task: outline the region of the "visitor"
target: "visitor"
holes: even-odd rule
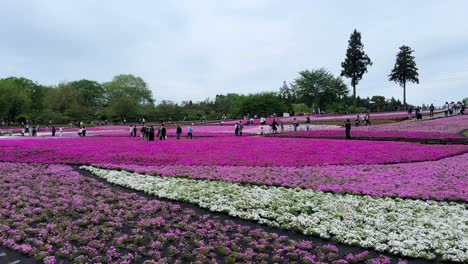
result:
[[[146,134],[146,127],[143,125],[140,131],[141,133],[140,139],[143,140],[145,140]]]
[[[264,136],[264,132],[263,125],[260,130],[260,135],[263,136]]]
[[[82,137],[82,128],[80,127],[78,131],[78,136],[81,137]]]
[[[59,136],[62,137],[63,133],[63,129],[61,126],[59,129]]]
[[[450,103],[446,102],[443,107],[444,113],[446,118],[447,116],[448,118],[449,110],[449,104]]]
[[[148,141],[154,141],[155,137],[155,132],[154,127],[155,126],[151,125],[149,130]]]
[[[271,126],[272,130],[272,132],[276,134],[277,132],[278,124],[276,120],[277,119],[274,119]]]
[[[25,134],[25,128],[22,128],[21,131],[21,136],[24,136]]]
[[[297,128],[299,127],[299,124],[296,118],[294,118],[293,121],[293,126],[294,132],[297,132]]]
[[[176,133],[176,138],[179,139],[180,139],[180,137],[182,133],[182,128],[181,128],[179,123],[177,124]]]
[[[32,136],[34,136],[32,137],[37,136],[37,130],[35,126],[33,126],[32,131]]]
[[[449,115],[453,115],[454,113],[454,102],[452,101],[449,105],[449,109],[448,107],[449,111],[448,109]]]
[[[234,127],[235,131],[235,136],[238,136],[239,132],[239,126],[238,122],[236,122]]]
[[[461,105],[460,114],[463,115],[464,115],[464,111],[466,106],[465,105],[465,101],[463,101],[462,103],[461,101]]]
[[[433,104],[431,102],[430,108],[429,106],[430,113],[430,117],[433,117],[434,115],[434,110],[435,108]]]
[[[280,126],[282,134],[284,131],[284,126],[283,122],[280,122]]]
[[[311,120],[309,115],[307,115],[306,120],[306,130],[309,131],[311,127]]]
[[[142,118],[142,124],[144,127],[145,123],[145,118]]]
[[[347,119],[344,126],[345,126],[345,129],[346,139],[351,139],[350,133],[351,127],[350,119]]]
[[[417,120],[422,120],[422,111],[420,107],[418,106],[416,109],[416,116]]]
[[[166,140],[166,129],[164,124],[163,122],[160,132],[160,138],[158,139],[162,140]]]
[[[56,131],[55,127],[53,125],[52,130],[52,137],[55,137]]]
[[[356,119],[355,120],[355,126],[358,127],[359,127],[360,123],[360,115],[357,115]]]
[[[243,136],[242,135],[243,126],[242,121],[240,121],[238,127],[239,136]]]
[[[412,106],[409,106],[407,110],[408,115],[408,119],[411,120],[412,118],[412,113],[413,109]]]
[[[461,103],[462,102],[458,101],[455,106],[456,112],[455,110],[456,114],[456,115],[460,115],[461,107]]]
[[[131,137],[135,136],[133,134],[133,127],[131,124],[130,128],[129,133],[130,131],[130,137]]]
[[[86,129],[87,128],[83,127],[82,132],[82,136],[85,137],[86,135]]]
[[[188,126],[187,131],[188,131],[187,138],[188,138],[192,139],[193,131],[193,127],[192,129],[193,124],[192,122],[192,124]]]
[[[368,114],[367,112],[364,118],[365,124],[365,126],[371,125],[370,118],[369,112]]]

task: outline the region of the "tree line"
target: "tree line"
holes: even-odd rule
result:
[[[181,120],[210,119],[226,117],[236,118],[251,115],[268,116],[274,114],[280,115],[285,112],[294,113],[340,113],[374,111],[389,111],[404,107],[406,103],[406,82],[419,82],[416,64],[410,47],[402,46],[397,56],[395,65],[389,76],[389,80],[399,83],[404,89],[403,103],[396,99],[376,95],[371,97],[361,98],[356,94],[356,86],[367,71],[367,67],[372,65],[372,61],[364,51],[360,33],[355,29],[351,36],[340,76],[335,76],[324,68],[300,71],[295,79],[289,85],[285,82],[276,92],[264,92],[245,95],[232,93],[216,95],[215,99],[209,99],[199,102],[185,101],[178,103],[164,100],[156,104],[151,90],[142,78],[129,74],[116,75],[111,81],[102,83],[87,79],[63,83],[53,86],[42,85],[26,78],[14,77],[0,79],[0,121],[9,123],[14,122],[20,123],[30,121],[41,123],[67,123],[73,121],[86,121],[135,122],[143,118],[147,120]],[[341,77],[350,78],[353,91],[349,96],[349,89]]]

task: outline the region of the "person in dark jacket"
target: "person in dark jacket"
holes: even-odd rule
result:
[[[345,126],[345,129],[346,139],[351,139],[350,133],[351,127],[352,126],[350,120],[351,119],[347,119],[344,126]]]
[[[161,140],[165,140],[166,138],[166,129],[164,124],[162,124],[161,131],[160,130],[160,135],[159,139]]]
[[[271,126],[272,128],[273,133],[277,133],[278,125],[277,121],[275,120],[277,119],[274,119]]]
[[[177,124],[176,133],[177,140],[178,138],[179,140],[182,133],[182,129],[179,124]]]
[[[52,137],[55,137],[56,131],[55,127],[53,125],[52,130]]]
[[[154,141],[155,137],[155,131],[153,126],[151,125],[149,130],[148,141]]]

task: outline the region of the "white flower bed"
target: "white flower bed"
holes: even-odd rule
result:
[[[253,220],[272,226],[296,230],[308,235],[317,235],[324,238],[331,238],[344,243],[412,257],[432,259],[438,256],[445,260],[468,262],[468,212],[466,204],[385,198],[378,198],[366,196],[334,194],[302,189],[265,186],[242,185],[228,182],[168,177],[159,177],[143,175],[121,171],[106,170],[82,165],[82,168],[109,182],[164,198],[193,203],[205,208],[245,219]]]

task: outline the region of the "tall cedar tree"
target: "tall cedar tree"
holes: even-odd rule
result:
[[[356,86],[362,78],[367,71],[367,66],[372,64],[371,60],[364,51],[364,47],[361,41],[361,33],[356,30],[351,34],[345,60],[341,65],[343,69],[340,75],[351,79],[351,84],[353,87],[353,106],[356,106]]]
[[[393,81],[400,84],[403,88],[403,103],[406,108],[406,82],[408,81],[419,84],[418,73],[418,69],[416,66],[415,58],[416,57],[412,56],[413,50],[408,46],[403,45],[399,48],[400,50],[396,57],[396,61],[394,67],[389,75],[389,81]]]

